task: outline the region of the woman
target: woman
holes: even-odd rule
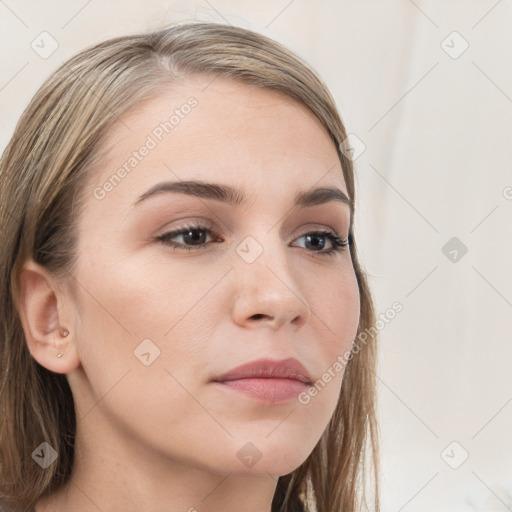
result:
[[[20,119],[1,161],[2,293],[1,383],[0,502],[5,510],[66,511],[186,510],[191,511],[356,511],[368,506],[364,491],[368,441],[374,473],[373,510],[379,510],[374,375],[376,353],[375,314],[365,275],[358,262],[353,227],[355,197],[352,162],[341,149],[347,134],[331,96],[319,77],[291,51],[262,35],[241,28],[205,22],[189,22],[148,33],[112,39],[89,48],[64,63],[40,88]]]

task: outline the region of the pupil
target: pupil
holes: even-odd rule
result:
[[[199,244],[204,243],[204,232],[203,230],[193,229],[195,230],[190,230],[183,236],[186,242],[188,237],[193,244],[194,242]],[[202,233],[203,235],[203,236],[194,236],[193,233]]]
[[[317,235],[308,235],[307,237],[307,241],[310,242],[312,238],[320,239],[323,238]],[[314,244],[313,242],[313,247],[320,247],[322,250],[325,244],[325,241],[322,242],[318,244]]]

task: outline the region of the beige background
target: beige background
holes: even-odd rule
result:
[[[356,160],[358,204],[356,235],[375,295],[378,313],[384,313],[398,300],[404,308],[381,332],[378,378],[382,449],[382,511],[427,512],[458,512],[474,510],[467,500],[472,495],[477,510],[492,510],[484,501],[493,497],[502,507],[512,493],[512,271],[512,143],[512,0],[477,0],[423,1],[418,0],[260,1],[213,0],[209,1],[29,1],[1,0],[0,146],[3,150],[24,107],[42,82],[61,62],[88,45],[113,36],[160,26],[163,21],[192,18],[221,20],[261,32],[291,47],[317,69],[332,91],[350,133],[354,133],[366,148]],[[59,46],[47,59],[32,50],[46,30]],[[463,257],[456,246],[441,250],[453,236],[469,249]]]

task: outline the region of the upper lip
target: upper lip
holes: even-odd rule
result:
[[[232,369],[220,376],[213,379],[213,381],[218,382],[241,379],[254,378],[286,378],[296,380],[308,384],[312,384],[312,378],[304,366],[296,358],[289,358],[281,360],[260,359],[249,362]]]

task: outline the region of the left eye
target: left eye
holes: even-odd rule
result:
[[[197,225],[190,225],[176,230],[165,233],[157,237],[156,241],[160,242],[175,249],[193,251],[191,250],[205,249],[207,244],[205,240],[206,234],[210,234],[218,241],[220,236],[214,231],[205,226]],[[343,251],[348,244],[348,240],[339,238],[335,232],[328,230],[319,230],[306,233],[297,239],[304,238],[309,246],[321,250],[314,250],[309,252],[316,252],[322,254],[330,254]],[[326,238],[332,243],[330,248],[324,250],[325,242],[321,240]],[[184,243],[177,243],[171,239],[182,237]]]

